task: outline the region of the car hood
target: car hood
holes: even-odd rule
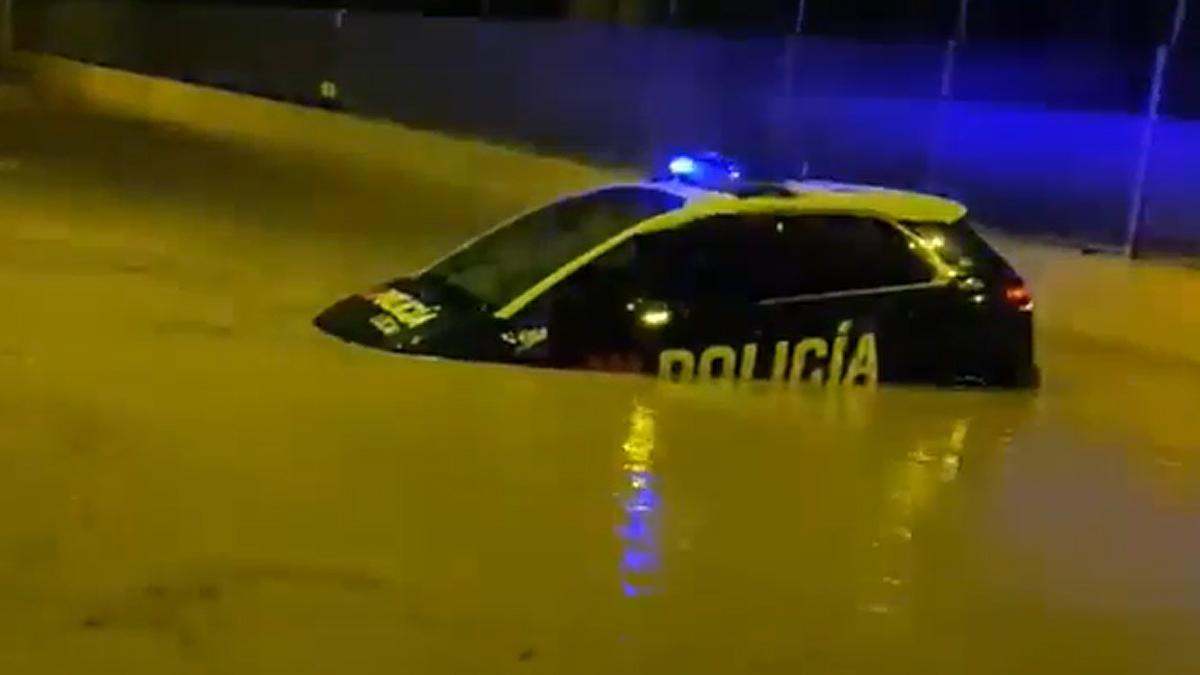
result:
[[[500,344],[500,323],[481,305],[435,280],[406,277],[342,299],[319,314],[313,322],[316,327],[330,335],[355,344],[389,351],[462,357],[491,357]]]

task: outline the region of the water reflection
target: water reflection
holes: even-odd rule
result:
[[[622,447],[622,484],[618,494],[621,516],[617,532],[621,545],[620,570],[620,583],[625,596],[634,598],[654,591],[654,581],[660,567],[659,522],[659,500],[656,490],[657,479],[653,471],[655,444],[655,420],[653,410],[636,401],[629,422],[629,430]]]
[[[921,516],[933,507],[940,492],[958,478],[971,421],[968,417],[955,420],[944,433],[917,438],[913,447],[885,476],[885,497],[878,531],[871,542],[871,573],[865,584],[865,595],[859,608],[867,614],[892,615],[904,605],[914,572],[913,549],[914,532]]]

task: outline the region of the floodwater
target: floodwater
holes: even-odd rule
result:
[[[1047,386],[1037,394],[887,389],[853,392],[674,386],[643,378],[406,359],[345,345],[315,332],[308,320],[331,299],[424,262],[528,198],[484,198],[463,187],[190,137],[185,133],[10,104],[0,110],[0,464],[0,671],[15,673],[992,673],[1200,673],[1200,368],[1186,360],[1062,332],[1039,336]]]

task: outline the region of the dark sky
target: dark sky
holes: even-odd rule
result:
[[[1075,40],[1133,45],[1155,45],[1168,35],[1176,0],[969,0],[968,34],[970,38],[1026,41]],[[881,40],[943,39],[954,33],[961,0],[807,0],[806,32]],[[798,0],[676,0],[675,25],[733,33],[783,33],[794,25]],[[248,0],[246,4],[269,4],[363,8],[399,11],[419,11],[433,15],[476,16],[486,4],[492,16],[511,18],[565,18],[570,0]],[[644,3],[646,16],[655,22],[666,23],[669,0],[620,0]],[[1200,0],[1191,0],[1194,14],[1200,14]],[[181,0],[143,0],[168,3]],[[590,0],[615,4],[618,0]],[[240,4],[239,0],[214,1]]]
[[[979,38],[1017,39],[1021,40],[1070,39],[1146,44],[1154,42],[1168,31],[1175,0],[969,0],[968,24],[969,34]],[[961,0],[807,0],[805,27],[815,33],[886,39],[941,37],[954,33]],[[683,22],[707,26],[742,27],[756,30],[787,29],[795,20],[797,0],[679,0]]]
[[[1013,40],[1071,39],[1152,45],[1168,32],[1175,0],[969,0],[969,33],[974,37]],[[880,39],[919,39],[951,35],[956,24],[961,0],[807,0],[806,27],[810,32]],[[730,31],[776,32],[788,30],[794,23],[799,0],[677,0],[679,24]],[[552,15],[561,10],[562,0],[490,0],[495,10],[519,13],[535,9]],[[668,0],[644,0],[651,8],[651,16],[665,17]],[[454,3],[473,5],[472,0],[427,0],[427,4]]]

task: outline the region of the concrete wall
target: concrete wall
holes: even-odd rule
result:
[[[1149,247],[1175,252],[1200,251],[1200,190],[1194,190],[1200,123],[1169,116],[1156,126],[1150,151],[1143,146],[1153,55],[1066,46],[1036,50],[979,45],[874,45],[808,38],[726,39],[704,34],[585,23],[510,23],[327,11],[139,6],[117,4],[52,3],[40,9],[17,6],[17,41],[20,48],[305,103],[320,103],[321,82],[337,83],[337,105],[361,115],[397,120],[409,126],[461,133],[620,166],[645,166],[680,148],[716,148],[772,172],[814,175],[931,189],[967,200],[981,217],[1001,228],[1108,246],[1122,245],[1141,158],[1148,155],[1141,241]],[[1186,77],[1169,79],[1166,101],[1185,101]],[[1188,115],[1188,104],[1166,111]]]
[[[368,120],[348,115],[107,68],[92,66],[56,57],[25,55],[22,60],[40,97],[54,103],[80,106],[109,115],[150,121],[241,144],[264,144],[272,148],[340,161],[368,171],[378,168],[397,169],[430,182],[459,186],[469,181],[471,191],[501,208],[518,208],[566,192],[613,180],[618,174],[561,158],[532,154],[479,141],[408,128],[384,121]]]
[[[448,185],[458,194],[472,194],[471,202],[486,202],[489,213],[512,212],[561,193],[591,185],[628,179],[621,173],[478,141],[336,113],[50,57],[25,58],[43,95],[109,113],[163,124],[238,144],[268,144],[274,149],[348,167],[349,171],[385,175],[397,171],[425,182]],[[988,234],[1033,286],[1038,305],[1037,323],[1041,337],[1082,340],[1200,365],[1200,314],[1192,310],[1200,292],[1200,276],[1194,270],[1160,263],[1127,260],[1112,256],[1085,256],[1061,247]]]

